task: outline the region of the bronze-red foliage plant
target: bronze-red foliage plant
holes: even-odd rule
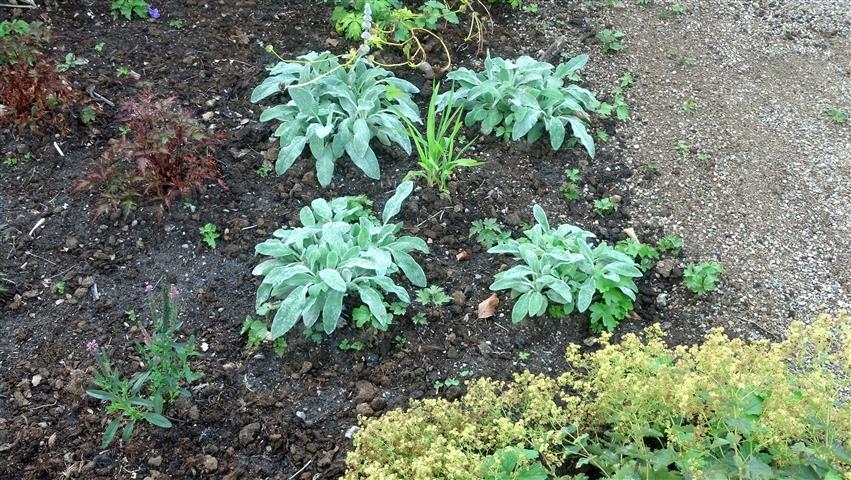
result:
[[[0,30],[0,126],[15,125],[21,132],[27,129],[38,132],[40,127],[47,126],[63,133],[66,129],[66,117],[74,105],[80,102],[80,96],[56,70],[54,62],[41,54],[38,48],[47,38],[43,28],[35,28],[36,22],[30,24],[20,21],[10,22],[4,21]]]
[[[158,99],[151,93],[144,93],[136,100],[127,101],[122,106],[123,116],[117,120],[126,125],[126,131],[120,138],[112,140],[96,166],[74,185],[72,191],[98,189],[100,194],[95,211],[95,218],[108,213],[123,211],[125,215],[138,206],[151,205],[156,209],[159,219],[176,199],[202,189],[211,182],[225,188],[214,154],[215,147],[224,140],[225,134],[208,132],[184,109],[175,104],[175,98]]]

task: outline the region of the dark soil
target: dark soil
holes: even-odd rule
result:
[[[140,209],[129,216],[92,221],[93,196],[68,190],[118,132],[110,119],[118,111],[107,104],[95,128],[75,123],[68,135],[56,137],[0,133],[2,155],[32,153],[32,158],[14,167],[0,167],[1,270],[7,274],[9,292],[0,295],[0,367],[0,470],[2,478],[185,478],[201,474],[216,478],[335,478],[341,474],[351,442],[344,434],[357,423],[357,411],[369,415],[404,406],[411,399],[435,395],[434,381],[471,375],[504,378],[521,369],[546,372],[562,369],[564,345],[592,337],[586,318],[538,319],[516,326],[509,322],[510,302],[503,293],[498,319],[477,320],[476,305],[490,295],[487,286],[509,259],[487,255],[467,234],[472,220],[494,216],[517,233],[530,218],[532,204],[541,203],[554,223],[576,223],[610,242],[625,238],[622,229],[630,226],[630,193],[621,187],[633,173],[617,160],[620,144],[613,124],[607,126],[612,138],[592,162],[580,151],[553,152],[543,143],[531,146],[482,138],[472,154],[487,164],[458,175],[448,200],[425,188],[416,190],[400,215],[408,231],[429,240],[433,254],[420,258],[431,284],[443,286],[458,301],[443,308],[429,310],[427,327],[400,318],[386,334],[343,329],[318,345],[294,333],[282,359],[265,350],[247,356],[239,331],[245,315],[254,314],[254,245],[269,237],[276,228],[296,222],[299,209],[315,198],[364,193],[380,208],[415,160],[390,152],[382,153],[382,181],[372,181],[340,161],[333,186],[320,191],[310,161],[300,160],[286,176],[261,178],[255,172],[265,159],[275,159],[270,126],[256,122],[262,108],[247,101],[253,87],[261,81],[270,58],[263,46],[271,42],[284,57],[327,48],[339,40],[328,21],[331,5],[313,1],[242,0],[212,3],[188,0],[161,5],[160,21],[112,21],[106,1],[49,2],[47,7],[22,13],[25,19],[41,18],[52,26],[55,57],[71,52],[91,62],[69,73],[70,80],[83,93],[88,87],[116,104],[149,88],[164,96],[173,96],[199,116],[212,111],[211,128],[231,135],[218,157],[228,189],[213,187],[174,206],[161,223],[152,212]],[[203,353],[194,365],[204,376],[194,389],[192,398],[167,412],[176,424],[170,430],[140,429],[130,443],[99,449],[106,420],[101,404],[83,393],[91,384],[92,359],[84,350],[91,338],[106,346],[123,371],[130,374],[139,366],[133,345],[139,333],[125,312],[144,312],[151,293],[143,292],[147,283],[177,285],[186,335],[194,334]],[[535,18],[497,9],[488,47],[495,56],[536,55],[554,42]],[[637,331],[654,322],[665,322],[674,342],[690,337],[688,322],[673,312],[655,310],[656,296],[670,288],[670,281],[654,273],[643,280],[635,317],[623,323],[620,332]],[[566,166],[582,168],[583,199],[570,203],[563,200],[560,188]],[[609,195],[621,196],[620,211],[601,220],[592,213],[591,201]],[[198,227],[213,222],[225,233],[216,251],[201,243]],[[589,29],[571,26],[564,51],[584,51]],[[549,5],[547,17],[573,19],[570,2]],[[474,46],[456,51],[455,63],[476,65]],[[343,339],[365,341],[367,349],[347,353],[336,348]],[[639,237],[650,242],[663,232],[637,226]],[[140,79],[115,77],[119,66],[131,68]],[[416,72],[400,73],[421,86],[431,84]],[[450,399],[459,396],[461,386],[440,391]],[[170,19],[183,19],[185,27],[179,30],[167,26]],[[455,260],[461,249],[472,253],[466,263]],[[588,78],[592,90],[609,91]],[[93,47],[102,41],[106,46],[100,54]],[[64,281],[64,295],[55,289]]]

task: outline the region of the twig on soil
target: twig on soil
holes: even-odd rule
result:
[[[42,405],[35,407],[29,408],[30,411],[38,410],[44,408],[51,407],[57,405],[58,401],[54,401],[53,403],[49,404]]]
[[[28,236],[33,237],[33,233],[40,227],[46,223],[46,218],[40,218],[32,228],[29,232]]]
[[[86,90],[89,95],[93,98],[107,104],[111,107],[115,107],[114,103],[101,95],[94,90],[94,85],[90,85]]]
[[[63,151],[60,148],[57,142],[55,141],[54,140],[53,145],[54,147],[61,157],[63,157],[65,156]]]
[[[57,265],[55,262],[51,261],[48,259],[36,254],[34,254],[29,251],[25,251],[25,255],[27,255],[35,257],[47,262],[54,266]]]
[[[434,214],[430,216],[423,221],[416,225],[416,227],[420,227],[421,226],[425,223],[433,218],[443,214],[447,209],[451,208],[453,207],[444,207]]]
[[[0,4],[0,8],[4,7],[13,8],[19,8],[34,9],[38,7],[33,3],[29,3],[27,4]]]
[[[257,228],[257,225],[251,225],[253,226],[244,227],[240,230],[243,231],[244,231],[252,229]]]
[[[292,480],[293,479],[306,469],[311,463],[313,459],[311,459],[300,469],[287,479],[290,480]]]

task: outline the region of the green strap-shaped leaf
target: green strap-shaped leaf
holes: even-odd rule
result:
[[[273,320],[270,331],[272,340],[276,339],[287,333],[294,325],[301,315],[305,301],[308,285],[304,285],[293,290],[281,304]]]
[[[585,125],[581,120],[572,115],[568,115],[566,118],[571,125],[573,133],[580,141],[580,142],[586,150],[590,157],[595,157],[595,147],[594,142]]]
[[[384,326],[389,325],[389,319],[383,302],[383,298],[379,292],[368,286],[364,285],[358,285],[358,290],[361,299],[368,307],[373,316]]]
[[[590,305],[596,290],[596,283],[594,277],[590,277],[581,285],[578,295],[577,306],[578,312],[584,312]]]
[[[512,309],[512,323],[518,323],[524,319],[528,315],[529,311],[529,307],[530,295],[533,292],[527,292],[520,296],[515,303],[514,307]]]
[[[537,223],[543,227],[545,231],[550,231],[550,225],[547,218],[546,213],[540,205],[537,204],[533,206],[533,215]]]
[[[120,425],[121,417],[119,416],[111,421],[105,430],[103,438],[101,444],[101,448],[105,448],[109,446],[113,439]]]
[[[284,174],[301,154],[307,142],[307,138],[303,136],[299,136],[294,138],[291,142],[286,145],[282,145],[275,165],[276,174],[280,176]]]
[[[552,150],[558,150],[562,145],[565,138],[565,128],[562,120],[558,117],[550,117],[546,122],[546,130],[548,131]]]
[[[152,412],[147,412],[142,415],[145,420],[149,423],[156,426],[163,428],[169,428],[173,425],[167,418],[160,414]]]
[[[415,285],[421,287],[425,287],[427,283],[426,277],[424,271],[410,255],[404,252],[398,251],[394,251],[392,254],[393,258],[410,282]]]
[[[400,212],[402,203],[410,195],[413,190],[413,182],[409,181],[405,181],[398,186],[394,194],[387,202],[383,210],[382,219],[385,224],[389,222],[390,219],[394,217]]]
[[[339,292],[346,292],[347,288],[346,283],[339,273],[333,269],[324,269],[319,272],[320,277],[324,283],[330,287],[330,288]]]
[[[525,113],[522,118],[513,125],[511,137],[515,141],[526,135],[537,123],[542,112],[536,108],[530,108],[528,109],[524,109]]]
[[[338,321],[342,312],[343,300],[345,293],[332,290],[327,293],[325,303],[322,310],[323,330],[328,334],[332,333],[335,329]]]

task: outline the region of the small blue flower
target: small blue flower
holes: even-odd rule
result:
[[[147,12],[150,18],[156,19],[160,18],[160,13],[158,9],[152,6],[149,6]]]

